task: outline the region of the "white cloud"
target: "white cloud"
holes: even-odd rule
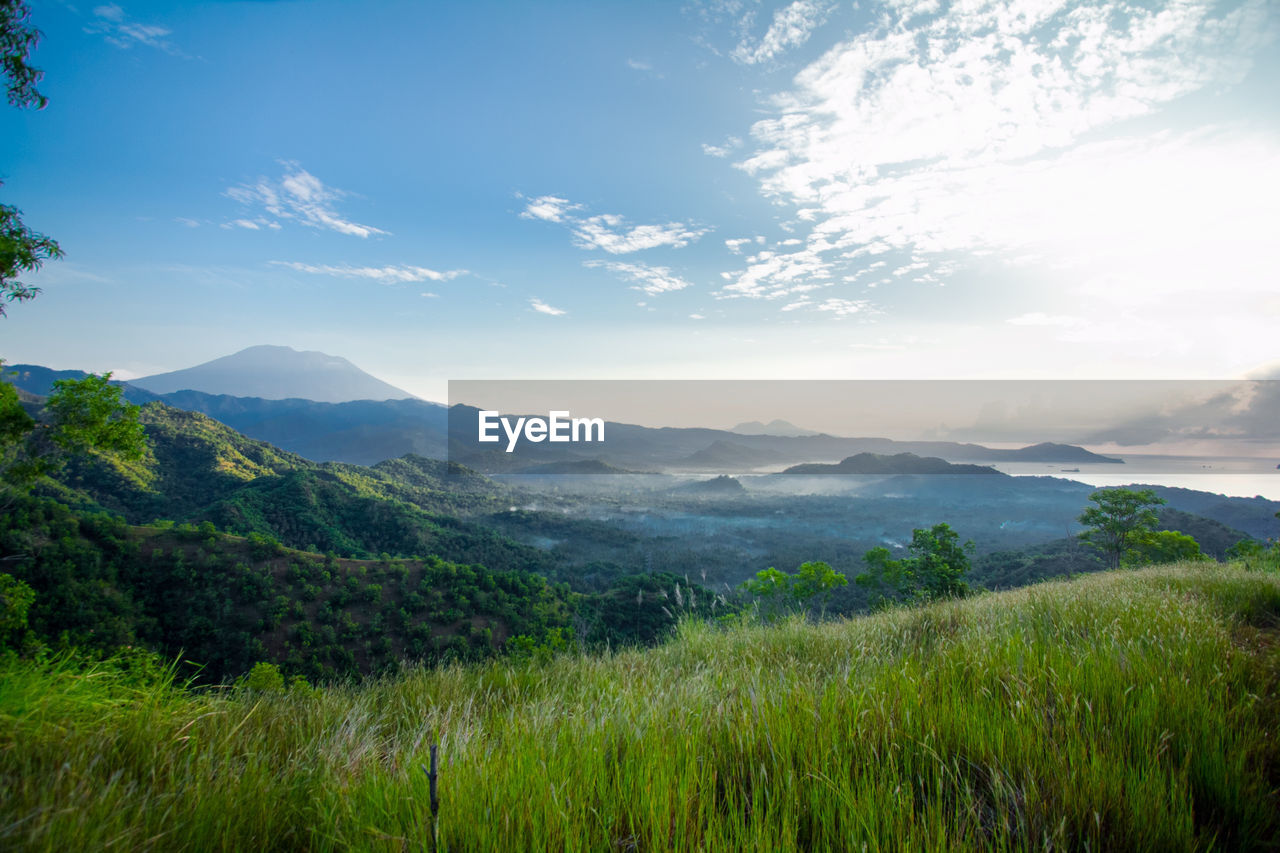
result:
[[[624,254],[664,246],[682,248],[699,239],[711,229],[678,222],[632,226],[622,217],[614,214],[587,216],[575,215],[583,206],[560,197],[547,195],[530,200],[520,217],[564,224],[570,228],[575,246],[585,249],[597,249],[613,254]]]
[[[600,268],[605,269],[624,279],[635,283],[634,288],[652,296],[667,292],[680,290],[691,286],[691,282],[676,276],[669,267],[610,261],[588,261],[583,264],[589,268]]]
[[[243,219],[236,219],[223,224],[222,228],[239,228],[256,231],[261,229],[259,223],[251,220]]]
[[[745,38],[730,54],[733,60],[741,64],[756,64],[773,59],[789,49],[803,45],[809,38],[812,32],[823,24],[833,7],[831,3],[798,0],[775,12],[771,25],[763,37],[754,44]]]
[[[573,228],[574,241],[578,248],[603,250],[611,254],[623,254],[663,246],[682,248],[699,239],[710,229],[691,227],[677,221],[659,225],[641,225],[629,227],[622,217],[605,214],[582,219]]]
[[[575,210],[580,209],[580,205],[571,204],[568,200],[554,196],[547,195],[538,197],[529,201],[524,211],[520,214],[521,218],[532,219],[553,222],[562,222],[567,214]]]
[[[541,300],[536,298],[530,298],[531,309],[536,312],[552,316],[560,316],[566,314],[566,311],[547,304]]]
[[[1275,6],[1264,0],[1245,0],[1225,9],[1213,0],[1182,0],[1155,9],[1113,0],[1027,0],[941,4],[930,2],[884,2],[879,24],[835,47],[795,76],[792,89],[770,99],[771,115],[752,126],[753,151],[735,165],[758,180],[763,196],[796,209],[796,226],[808,230],[803,250],[784,254],[761,252],[732,274],[721,295],[774,298],[828,283],[831,275],[881,266],[874,256],[898,252],[889,281],[937,284],[974,258],[989,257],[1011,266],[1051,273],[1068,289],[1084,294],[1097,280],[1096,299],[1193,287],[1216,274],[1219,286],[1254,291],[1265,286],[1275,253],[1259,229],[1278,218],[1280,139],[1257,132],[1157,132],[1115,139],[1117,123],[1141,116],[1158,128],[1163,107],[1193,92],[1219,91],[1243,79],[1258,48],[1276,32]]]
[[[194,228],[199,227],[201,223],[197,220],[186,217],[175,217],[174,221],[189,228]]]
[[[722,277],[731,282],[715,295],[721,297],[744,297],[758,299],[774,299],[805,292],[833,283],[833,265],[821,257],[827,246],[816,243],[798,251],[784,253],[761,251],[747,258],[747,265],[745,269],[722,273]]]
[[[626,62],[627,66],[634,70],[644,72],[652,71],[652,65],[649,61],[630,58]]]
[[[138,44],[160,50],[171,55],[188,58],[184,52],[165,37],[172,34],[168,28],[157,25],[143,23],[129,19],[123,8],[115,4],[99,5],[92,10],[93,20],[84,29],[88,34],[101,35],[109,43],[119,48],[127,50]]]
[[[864,300],[854,300],[838,298],[830,298],[816,306],[816,310],[834,313],[838,316],[849,316],[868,311],[871,307],[869,302]]]
[[[284,267],[305,273],[345,278],[363,278],[386,284],[392,284],[428,281],[446,281],[468,274],[466,270],[439,271],[419,266],[405,265],[391,265],[380,267],[359,267],[348,265],[316,265],[299,262],[271,261],[272,265]]]
[[[704,153],[710,156],[721,158],[727,157],[735,150],[741,147],[744,141],[740,138],[735,136],[730,136],[723,145],[713,145],[705,143],[701,146]]]
[[[374,234],[388,234],[384,230],[345,219],[335,209],[335,202],[349,194],[328,186],[294,162],[283,161],[284,172],[279,181],[273,181],[261,176],[254,184],[242,184],[226,190],[223,194],[246,207],[260,207],[270,216],[279,219],[295,221],[311,227],[364,238]],[[259,217],[258,222],[267,221]]]
[[[695,313],[688,315],[689,319],[696,320],[702,320],[706,319],[704,315]]]

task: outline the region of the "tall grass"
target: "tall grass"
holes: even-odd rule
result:
[[[420,850],[430,837],[427,779],[421,769],[433,740],[441,745],[440,847],[449,850],[1177,850],[1274,848],[1280,841],[1277,795],[1280,577],[1215,565],[1192,564],[1102,575],[845,621],[722,628],[687,622],[673,641],[657,649],[529,663],[498,662],[415,673],[353,686],[264,695],[238,691],[189,692],[163,678],[144,684],[105,665],[84,670],[67,661],[9,666],[0,695],[0,848],[39,850]]]

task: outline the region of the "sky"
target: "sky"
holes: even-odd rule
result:
[[[1280,6],[1268,0],[1009,0],[582,2],[293,2],[32,3],[33,23],[45,34],[31,61],[44,70],[45,111],[0,107],[0,202],[19,206],[28,225],[57,239],[67,255],[26,280],[44,291],[0,320],[0,358],[62,369],[114,370],[121,379],[183,368],[260,343],[342,355],[385,381],[440,401],[450,379],[1226,378],[1280,375]]]

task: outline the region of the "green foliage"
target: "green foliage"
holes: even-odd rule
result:
[[[56,241],[27,227],[21,219],[21,211],[12,206],[0,204],[0,301],[0,318],[7,314],[4,302],[25,301],[35,298],[40,292],[40,288],[25,284],[17,278],[25,273],[35,272],[48,260],[62,258],[63,252]]]
[[[856,851],[1114,850],[1119,851],[1270,850],[1280,835],[1275,798],[1280,712],[1272,696],[1280,670],[1271,628],[1280,616],[1280,579],[1210,563],[1116,573],[849,620],[722,628],[687,623],[666,646],[591,656],[552,654],[543,664],[504,659],[407,672],[362,683],[280,693],[191,689],[106,662],[76,663],[65,658],[0,662],[0,779],[7,781],[0,811],[6,850],[416,850],[431,846],[427,780],[421,770],[431,744],[439,743],[442,793],[438,829],[441,850]]]
[[[28,613],[35,598],[35,591],[24,582],[16,579],[9,573],[0,574],[0,650],[8,648],[25,633],[28,623]]]
[[[823,561],[807,561],[800,565],[795,573],[787,574],[772,567],[759,571],[756,576],[740,585],[746,592],[760,600],[761,612],[768,621],[774,619],[794,606],[805,610],[816,602],[820,603],[824,609],[832,590],[847,584],[847,578]]]
[[[108,460],[139,460],[146,451],[145,434],[138,420],[139,408],[123,400],[120,387],[110,384],[108,373],[100,376],[92,374],[78,380],[58,380],[37,419],[28,415],[11,384],[0,381],[0,483],[16,489],[29,489],[40,477],[58,473],[72,456],[98,455]]]
[[[869,570],[855,578],[856,584],[882,593],[886,588],[892,598],[905,601],[932,601],[966,596],[970,589],[966,579],[971,567],[970,556],[975,548],[971,540],[961,544],[957,533],[947,523],[943,522],[926,529],[914,529],[906,558],[895,560],[888,549],[881,547],[872,548],[863,556]]]
[[[16,580],[36,593],[27,613],[31,636],[53,647],[72,645],[107,653],[132,644],[152,648],[170,657],[184,656],[183,670],[204,682],[232,678],[263,662],[278,666],[284,674],[325,682],[394,669],[403,659],[431,663],[484,658],[499,653],[509,635],[541,637],[551,630],[571,628],[576,602],[566,586],[549,584],[542,577],[520,571],[494,572],[482,566],[453,563],[436,558],[366,562],[291,551],[263,535],[251,541],[212,530],[210,525],[180,525],[168,530],[131,527],[106,514],[78,514],[50,500],[21,495],[0,518],[0,555]],[[414,610],[401,619],[405,604]]]
[[[134,460],[142,458],[145,448],[145,430],[138,420],[140,408],[123,400],[121,387],[110,384],[110,372],[100,375],[90,374],[79,380],[57,380],[46,404],[53,427],[53,442],[66,452],[76,454],[99,452]]]
[[[268,662],[260,662],[255,664],[248,674],[237,680],[236,687],[260,693],[279,693],[285,691],[285,679],[278,666]]]
[[[784,597],[789,593],[791,585],[791,576],[773,567],[758,571],[755,577],[743,583],[742,587],[750,594],[759,598],[774,600]]]
[[[847,578],[841,573],[836,572],[828,563],[820,561],[811,561],[801,564],[791,578],[791,594],[798,602],[811,604],[815,600],[821,600],[824,606],[830,596],[832,590],[847,584]]]
[[[29,300],[38,295],[40,288],[26,285],[17,276],[38,270],[45,260],[60,258],[63,252],[55,241],[28,228],[22,221],[20,211],[15,207],[0,204],[0,318],[6,315],[5,302]],[[29,24],[30,10],[21,0],[4,0],[0,5],[0,73],[7,81],[7,99],[11,106],[44,108],[48,100],[35,88],[44,74],[29,64],[28,59],[41,34]]]
[[[707,620],[736,610],[723,597],[704,587],[669,572],[653,572],[619,577],[602,593],[577,596],[575,601],[577,638],[588,647],[619,647],[654,644],[667,640],[675,631],[681,619],[689,618]]]
[[[1134,490],[1121,488],[1096,491],[1088,498],[1096,505],[1086,509],[1077,520],[1089,529],[1081,535],[1083,539],[1106,556],[1111,569],[1118,568],[1127,553],[1150,539],[1158,522],[1156,507],[1167,502],[1150,490]]]
[[[38,43],[41,33],[30,25],[30,8],[21,0],[4,0],[0,5],[0,74],[7,79],[7,98],[10,105],[20,108],[31,107],[42,109],[47,105],[47,99],[35,88],[43,76],[43,72],[29,64],[29,56]]]
[[[1131,548],[1127,551],[1122,559],[1122,566],[1131,567],[1143,565],[1178,562],[1207,560],[1212,559],[1202,553],[1199,543],[1191,536],[1179,531],[1162,530],[1149,532],[1133,540]]]
[[[1259,570],[1280,572],[1280,539],[1270,540],[1266,542],[1254,539],[1245,539],[1239,541],[1228,549],[1226,555],[1227,559],[1242,563],[1246,570]]]
[[[566,653],[570,650],[573,634],[571,629],[558,627],[550,629],[538,640],[523,634],[509,638],[506,648],[507,653],[513,660],[536,661],[544,664],[557,655]]]

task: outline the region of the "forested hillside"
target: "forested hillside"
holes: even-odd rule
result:
[[[138,527],[106,514],[78,514],[48,499],[27,498],[12,502],[0,519],[0,549],[6,572],[35,591],[24,633],[11,641],[19,647],[75,647],[104,654],[138,644],[183,661],[182,671],[206,682],[235,678],[259,662],[277,663],[288,673],[324,682],[394,669],[404,661],[437,662],[478,659],[501,653],[652,642],[662,639],[684,613],[710,615],[716,596],[675,576],[658,574],[627,580],[600,595],[581,595],[526,569],[495,570],[480,564],[461,564],[433,556],[355,560],[291,549],[264,535],[241,537],[218,532],[211,523]],[[676,606],[671,600],[680,586],[702,598],[702,605]]]

